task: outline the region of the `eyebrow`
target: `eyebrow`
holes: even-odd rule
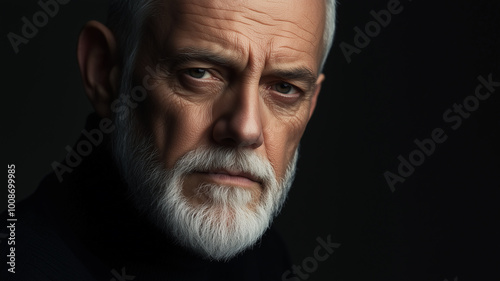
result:
[[[307,91],[313,89],[316,84],[317,77],[309,68],[303,67],[294,67],[296,68],[284,69],[279,69],[272,71],[272,76],[274,76],[284,80],[289,80],[297,82],[303,84]]]
[[[189,48],[180,48],[172,55],[161,59],[165,64],[169,70],[171,70],[185,63],[196,61],[203,62],[229,68],[236,69],[238,64],[237,60],[205,49]],[[317,77],[312,70],[306,67],[293,67],[286,69],[276,69],[269,71],[270,76],[276,77],[276,78],[288,81],[293,81],[293,83],[299,83],[308,91],[315,87]]]
[[[216,65],[231,67],[235,67],[237,65],[236,60],[204,49],[186,48],[182,48],[178,50],[171,56],[161,59],[169,68],[174,68],[179,65],[190,62],[194,61],[198,61],[210,63]]]

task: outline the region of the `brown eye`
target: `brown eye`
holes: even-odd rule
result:
[[[192,77],[198,79],[208,78],[210,77],[210,73],[205,69],[201,68],[191,68],[186,71],[187,74]]]
[[[278,83],[273,86],[274,90],[282,94],[290,94],[295,92],[295,90],[294,86],[288,83],[281,82],[283,83]]]

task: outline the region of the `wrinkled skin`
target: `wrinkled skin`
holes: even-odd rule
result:
[[[281,179],[299,144],[300,139],[313,112],[324,75],[318,73],[323,49],[324,1],[296,0],[262,1],[193,1],[159,4],[149,21],[144,43],[140,48],[134,77],[139,81],[146,75],[145,66],[155,68],[159,62],[162,71],[149,81],[157,86],[148,93],[148,98],[137,109],[140,122],[153,139],[155,145],[166,168],[172,168],[176,161],[186,153],[200,146],[222,146],[253,150],[273,165],[277,179]],[[184,194],[189,195],[201,183],[235,184],[252,190],[258,198],[262,188],[259,182],[244,177],[192,173],[186,177],[183,188]],[[162,16],[172,12],[173,18]]]

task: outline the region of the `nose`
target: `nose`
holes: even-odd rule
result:
[[[236,92],[232,92],[228,93],[217,102],[218,103],[214,108],[214,113],[218,116],[213,127],[213,138],[216,143],[223,146],[242,147],[257,148],[263,144],[262,116],[260,106],[260,97],[258,87],[252,87],[247,85],[242,87]]]

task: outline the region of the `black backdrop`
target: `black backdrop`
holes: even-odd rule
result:
[[[482,280],[498,280],[500,276],[499,218],[500,180],[498,156],[500,120],[500,86],[488,97],[474,98],[479,77],[500,82],[500,38],[499,23],[500,1],[444,1],[402,0],[397,14],[393,14],[389,23],[377,30],[371,12],[386,9],[393,1],[343,1],[339,3],[335,43],[325,69],[326,78],[318,106],[303,139],[296,181],[281,215],[275,223],[289,246],[294,264],[301,266],[302,278],[294,280]],[[20,33],[23,16],[30,17],[41,8],[33,1],[11,1],[2,2],[1,12],[2,118],[2,158],[5,164],[16,163],[18,200],[32,193],[43,176],[51,170],[50,164],[65,157],[64,147],[75,142],[91,109],[82,89],[75,54],[78,31],[88,19],[105,19],[105,1],[73,1],[61,6],[59,12],[15,53],[7,38],[9,32]],[[447,138],[425,154],[416,151],[415,139],[423,141],[432,137],[434,130],[440,128]],[[395,182],[401,158],[409,160],[412,154],[414,171],[405,170],[404,182],[396,182],[392,191],[383,174],[391,172]],[[314,261],[314,249],[320,245],[318,238],[341,244],[325,261]],[[364,30],[367,24],[372,35],[369,42],[356,38],[356,27]],[[356,39],[359,48],[346,59],[341,47],[356,46]],[[6,187],[2,191],[1,210],[6,209]],[[452,111],[465,102],[463,117]],[[488,89],[484,86],[479,92],[485,96]]]

